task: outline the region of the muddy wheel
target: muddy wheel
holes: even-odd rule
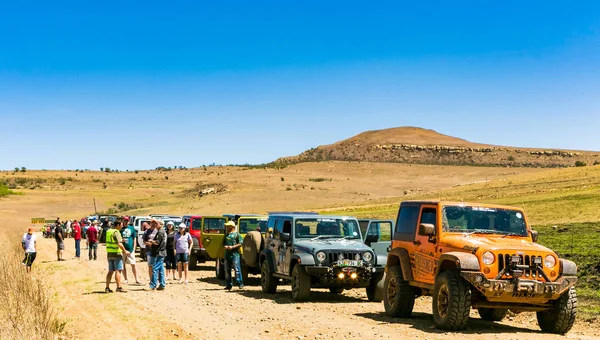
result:
[[[471,293],[470,288],[466,281],[462,278],[458,272],[452,271],[447,271],[440,274],[435,281],[434,293],[432,302],[433,306],[433,317],[435,325],[440,329],[452,331],[466,328],[471,307]]]
[[[478,310],[479,316],[480,314],[481,319],[488,321],[502,321],[508,313],[508,309],[504,308],[479,308]]]
[[[267,260],[265,260],[261,266],[261,288],[264,293],[273,294],[275,293],[278,285],[279,279],[273,276],[269,268]]]
[[[292,294],[292,298],[297,301],[303,301],[309,298],[310,293],[310,289],[311,283],[309,274],[305,270],[301,265],[297,265],[293,267],[291,282]]]
[[[414,287],[410,286],[408,282],[404,280],[400,266],[394,266],[389,268],[385,277],[383,293],[384,303],[384,307],[387,315],[394,317],[408,318],[411,316],[416,296]]]
[[[384,297],[385,273],[384,274],[380,274],[373,277],[370,282],[368,287],[366,289],[367,296],[369,301],[374,302],[381,302]]]
[[[217,259],[215,262],[215,272],[216,278],[220,280],[224,280],[225,278],[224,260]]]
[[[197,268],[197,256],[195,255],[190,255],[189,258],[188,268],[191,270],[196,270]]]
[[[343,293],[344,289],[342,288],[329,288],[330,293],[335,294],[339,294]]]
[[[577,300],[575,288],[571,288],[564,293],[554,303],[552,309],[541,312],[537,312],[537,316],[538,324],[543,332],[558,334],[566,334],[572,327],[576,318],[577,306]]]

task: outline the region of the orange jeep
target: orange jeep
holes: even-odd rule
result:
[[[438,328],[446,330],[459,330],[466,327],[471,307],[476,309],[483,320],[501,321],[510,309],[514,311],[536,311],[539,327],[545,332],[563,334],[570,330],[575,320],[577,303],[574,286],[577,280],[577,266],[571,261],[560,259],[555,252],[536,243],[537,233],[530,228],[524,211],[518,208],[485,204],[426,201],[410,201],[401,203],[386,266],[386,279],[384,285],[384,305],[386,313],[393,317],[410,317],[416,296],[432,296],[433,321]]]

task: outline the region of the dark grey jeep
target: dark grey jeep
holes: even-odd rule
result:
[[[268,232],[266,237],[264,250],[260,253],[261,285],[264,293],[275,293],[281,280],[290,281],[292,288],[292,298],[297,301],[305,300],[309,297],[311,288],[329,288],[331,293],[340,294],[346,289],[365,288],[370,301],[380,302],[383,298],[384,270],[387,259],[385,255],[377,256],[372,249],[364,244],[358,222],[355,217],[335,216],[327,216],[310,213],[276,213],[268,216]]]

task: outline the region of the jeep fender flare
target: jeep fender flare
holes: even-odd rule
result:
[[[268,249],[266,249],[260,254],[260,258],[259,262],[261,266],[264,261],[267,261],[269,268],[269,269],[272,273],[276,272],[274,255],[272,251]]]
[[[572,261],[564,259],[560,259],[560,275],[565,276],[577,276],[577,268],[576,264]]]
[[[404,280],[409,281],[413,281],[412,269],[411,267],[409,255],[407,250],[403,248],[394,248],[389,251],[386,262],[385,269],[386,274],[390,267],[396,266],[400,266],[403,276]]]
[[[438,265],[436,271],[436,276],[442,271],[446,270],[469,271],[480,271],[480,267],[479,262],[477,256],[471,253],[459,252],[449,252],[441,255],[438,261]]]

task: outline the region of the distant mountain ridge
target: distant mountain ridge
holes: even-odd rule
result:
[[[510,166],[525,167],[564,167],[600,164],[600,152],[551,149],[522,148],[473,143],[466,140],[442,134],[435,131],[416,127],[398,127],[390,129],[367,131],[333,144],[320,146],[306,151],[297,156],[280,158],[274,163],[291,163],[334,160],[343,161],[357,161],[391,163],[404,163],[446,165]]]

